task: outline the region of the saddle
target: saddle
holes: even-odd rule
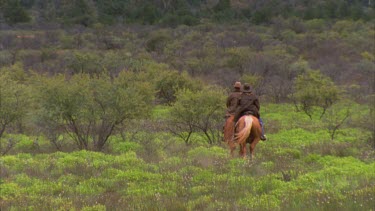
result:
[[[255,112],[249,111],[244,111],[246,112],[242,112],[241,115],[237,116],[235,115],[233,120],[235,123],[243,116],[248,115],[252,115],[256,117],[254,113]]]
[[[241,116],[241,117],[247,115],[251,115],[255,116],[254,112],[250,111],[248,111],[244,112]]]

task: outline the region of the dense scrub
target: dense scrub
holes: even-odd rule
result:
[[[214,0],[210,1],[192,0],[167,0],[113,0],[109,1],[103,0],[46,1],[42,0],[2,0],[0,3],[0,20],[12,25],[18,23],[35,23],[39,24],[52,23],[56,23],[68,25],[77,24],[86,26],[90,26],[96,23],[113,24],[129,23],[158,24],[169,26],[186,25],[195,25],[208,20],[220,22],[248,21],[257,24],[268,23],[272,18],[279,17],[296,17],[309,20],[314,18],[335,19],[349,19],[356,20],[361,19],[366,20],[374,18],[374,2],[365,0],[307,0],[303,1],[269,0],[242,1],[234,0]]]
[[[175,70],[179,72],[186,72],[191,76],[203,79],[206,83],[228,86],[236,80],[250,81],[256,89],[258,94],[267,97],[267,100],[275,102],[286,102],[293,91],[293,80],[299,75],[311,70],[319,71],[332,80],[346,91],[350,98],[360,102],[370,102],[368,95],[373,93],[374,87],[372,81],[373,69],[375,68],[373,50],[375,46],[373,40],[374,35],[373,22],[316,19],[310,20],[276,18],[269,25],[263,26],[241,23],[230,25],[221,25],[206,23],[191,27],[183,26],[175,28],[164,28],[157,26],[123,25],[114,27],[99,25],[93,28],[76,27],[63,29],[54,27],[49,29],[35,28],[21,30],[11,29],[0,31],[0,66],[18,66],[25,70],[28,75],[31,71],[51,75],[62,73],[68,76],[80,73],[97,74],[108,73],[116,76],[121,70],[143,71],[148,68]],[[164,66],[156,67],[155,64]]]

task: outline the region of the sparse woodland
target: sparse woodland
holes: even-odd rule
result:
[[[268,1],[214,0],[157,0],[153,1],[133,0],[73,0],[0,0],[0,210],[304,210],[373,210],[375,206],[375,82],[375,2],[371,0]],[[250,83],[260,98],[261,112],[268,140],[257,145],[254,160],[231,158],[227,146],[222,141],[226,97],[235,81]]]

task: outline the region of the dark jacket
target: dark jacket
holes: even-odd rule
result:
[[[227,111],[226,115],[234,115],[235,111],[237,107],[238,103],[241,93],[239,90],[237,92],[236,90],[232,92],[228,97],[226,103]]]
[[[255,94],[249,93],[242,93],[240,96],[240,97],[237,108],[234,114],[234,121],[237,122],[240,117],[246,114],[251,114],[258,118],[260,117],[260,112],[259,114],[260,106],[259,100],[258,98]]]

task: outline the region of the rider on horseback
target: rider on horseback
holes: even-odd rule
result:
[[[227,110],[226,113],[225,117],[227,118],[234,114],[236,110],[241,93],[241,82],[235,82],[234,87],[234,89],[228,97],[226,103]]]
[[[261,126],[262,127],[262,131],[261,140],[265,141],[266,140],[266,136],[264,134],[263,122],[261,120],[259,111],[260,109],[260,105],[258,97],[252,92],[251,87],[249,84],[245,83],[243,86],[242,94],[240,96],[237,107],[234,114],[234,122],[237,122],[241,116],[250,114],[258,118]]]

